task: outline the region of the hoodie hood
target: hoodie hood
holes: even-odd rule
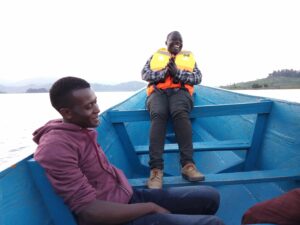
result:
[[[45,134],[53,130],[62,130],[75,131],[79,131],[83,129],[83,128],[77,125],[69,123],[65,123],[62,119],[55,119],[57,120],[52,120],[48,122],[43,126],[39,128],[33,132],[33,141],[38,144],[39,144],[40,138]]]

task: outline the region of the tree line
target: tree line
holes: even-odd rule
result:
[[[272,78],[273,77],[287,77],[296,78],[300,78],[300,71],[295,70],[291,69],[285,69],[281,70],[273,71],[271,74],[270,73],[268,77]]]

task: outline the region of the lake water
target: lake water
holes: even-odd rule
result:
[[[32,140],[32,132],[50,119],[59,118],[61,117],[51,106],[48,93],[41,93],[37,94],[0,94],[0,102],[1,106],[0,115],[0,171],[12,165],[32,153],[36,147]],[[288,90],[248,90],[236,91],[236,92],[253,95],[275,98],[300,103],[300,89]],[[97,92],[98,102],[101,112],[116,104],[126,99],[136,92]]]
[[[251,95],[267,97],[276,99],[283,100],[300,103],[300,89],[276,89],[272,90],[273,89],[269,90],[236,90],[235,92],[247,94]]]

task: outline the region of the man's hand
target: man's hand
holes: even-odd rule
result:
[[[176,73],[177,75],[178,70],[174,60],[176,59],[172,58],[171,58],[168,65],[168,71],[171,77],[175,77]]]
[[[107,201],[99,200],[96,199],[83,208],[77,216],[82,220],[88,223],[97,224],[101,223],[102,224],[122,224],[136,219],[143,216],[154,213],[170,213],[168,210],[152,202],[138,203],[128,204],[111,202]]]
[[[155,203],[151,202],[150,202],[146,204],[150,204],[152,208],[152,213],[169,213],[171,212],[166,209],[160,206]]]

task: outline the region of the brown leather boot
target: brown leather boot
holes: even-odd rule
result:
[[[155,169],[157,168],[153,169],[152,169],[150,173],[150,178],[148,180],[147,185],[149,189],[162,189],[163,177],[163,171],[159,169]]]
[[[198,170],[195,165],[196,164],[191,163],[187,163],[181,170],[182,176],[187,180],[192,182],[197,181],[203,181],[205,178],[205,176],[200,172]]]

